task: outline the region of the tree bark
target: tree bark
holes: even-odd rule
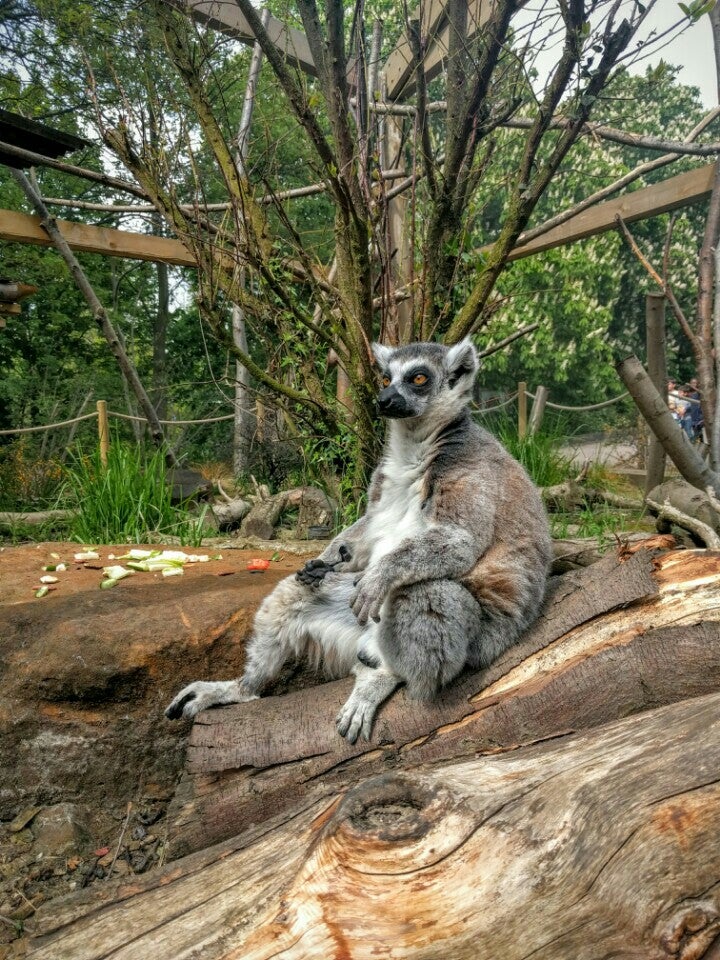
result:
[[[720,534],[720,514],[713,506],[707,494],[688,484],[678,478],[667,481],[648,493],[649,498],[661,504],[667,502],[673,507],[685,514],[710,526],[715,532]]]
[[[615,722],[595,731],[488,758],[473,758],[404,775],[395,771],[319,798],[311,794],[261,828],[144,877],[87,892],[38,913],[30,956],[35,960],[153,957],[160,960],[202,955],[203,960],[306,960],[310,957],[361,958],[504,958],[508,960],[589,960],[716,957],[720,939],[720,692]]]
[[[174,857],[203,848],[260,824],[308,794],[311,785],[325,791],[343,789],[363,776],[513,747],[611,721],[621,716],[720,687],[720,611],[717,607],[717,590],[720,583],[720,555],[708,552],[669,552],[624,546],[593,566],[554,580],[544,614],[526,636],[486,671],[462,676],[433,703],[411,702],[401,690],[383,706],[376,721],[371,742],[350,746],[336,735],[333,719],[352,688],[351,679],[202,714],[196,720],[189,740],[186,771],[171,810],[171,847]]]

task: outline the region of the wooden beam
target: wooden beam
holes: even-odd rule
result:
[[[583,212],[525,245],[520,244],[510,253],[509,260],[516,260],[612,230],[616,225],[616,218],[619,214],[627,223],[656,216],[704,200],[710,196],[713,180],[715,163],[711,163],[602,203]],[[492,245],[487,245],[479,251],[485,253],[492,249]]]
[[[609,201],[587,210],[527,244],[516,246],[508,259],[515,260],[614,229],[618,213],[627,223],[661,214],[706,199],[711,193],[714,167],[712,163]],[[76,251],[195,267],[197,262],[184,245],[178,240],[58,220],[58,227],[71,248]],[[52,245],[37,217],[0,208],[0,240],[46,246]],[[493,246],[488,244],[478,252],[487,253]]]
[[[190,16],[197,21],[234,38],[245,44],[254,45],[256,38],[243,14],[232,0],[164,0],[170,5]],[[315,77],[317,72],[306,36],[300,31],[287,26],[272,16],[268,20],[267,31],[271,40],[285,56],[288,63]]]
[[[177,240],[95,226],[91,226],[68,221],[56,220],[58,228],[72,250],[80,252],[100,253],[105,255],[192,267],[196,266],[195,259],[183,244]],[[50,247],[52,243],[41,225],[38,217],[7,210],[0,210],[0,240]]]
[[[441,72],[448,54],[448,40],[449,34],[446,16],[446,0],[431,0],[420,5],[413,13],[413,18],[421,21],[421,35],[427,42],[427,51],[424,61],[424,73],[428,82]],[[387,85],[387,98],[392,102],[405,99],[415,91],[414,68],[411,45],[406,30],[387,58],[384,73]],[[467,40],[472,40],[479,34],[489,18],[492,7],[492,0],[468,0],[467,11]],[[527,0],[520,0],[518,7],[524,6]]]

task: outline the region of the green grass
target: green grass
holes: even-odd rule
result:
[[[165,458],[161,451],[148,454],[142,448],[115,440],[110,446],[107,468],[102,466],[98,449],[90,457],[77,452],[67,470],[68,485],[78,510],[70,526],[70,538],[86,544],[147,542],[157,537],[173,536],[179,538],[182,545],[200,546],[202,538],[202,518],[193,518],[183,506],[177,507],[171,503],[171,494],[166,475]]]
[[[518,436],[516,420],[508,415],[496,414],[479,419],[483,426],[495,435],[506,448],[525,468],[530,476],[537,485],[543,487],[562,483],[577,473],[577,469],[572,466],[571,461],[559,451],[563,438],[559,432],[545,430],[522,438]]]
[[[608,504],[595,504],[575,511],[569,514],[550,514],[553,537],[558,539],[597,538],[602,543],[612,542],[616,536],[622,538],[623,534],[638,532],[649,527],[653,529],[652,523],[649,525],[640,504],[637,511],[620,510]]]

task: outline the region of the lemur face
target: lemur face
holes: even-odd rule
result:
[[[382,416],[393,419],[419,418],[436,413],[444,417],[459,411],[471,400],[473,384],[478,365],[475,347],[467,340],[451,348],[431,343],[419,343],[397,348],[374,344],[372,348],[381,373],[381,387],[377,399],[378,411]]]

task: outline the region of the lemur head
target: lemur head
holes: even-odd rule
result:
[[[396,348],[375,344],[372,348],[382,376],[382,387],[377,397],[378,409],[382,416],[393,419],[403,419],[427,417],[446,420],[456,416],[471,401],[473,384],[479,364],[476,351],[472,343],[467,339],[450,348],[434,343],[418,343]]]

